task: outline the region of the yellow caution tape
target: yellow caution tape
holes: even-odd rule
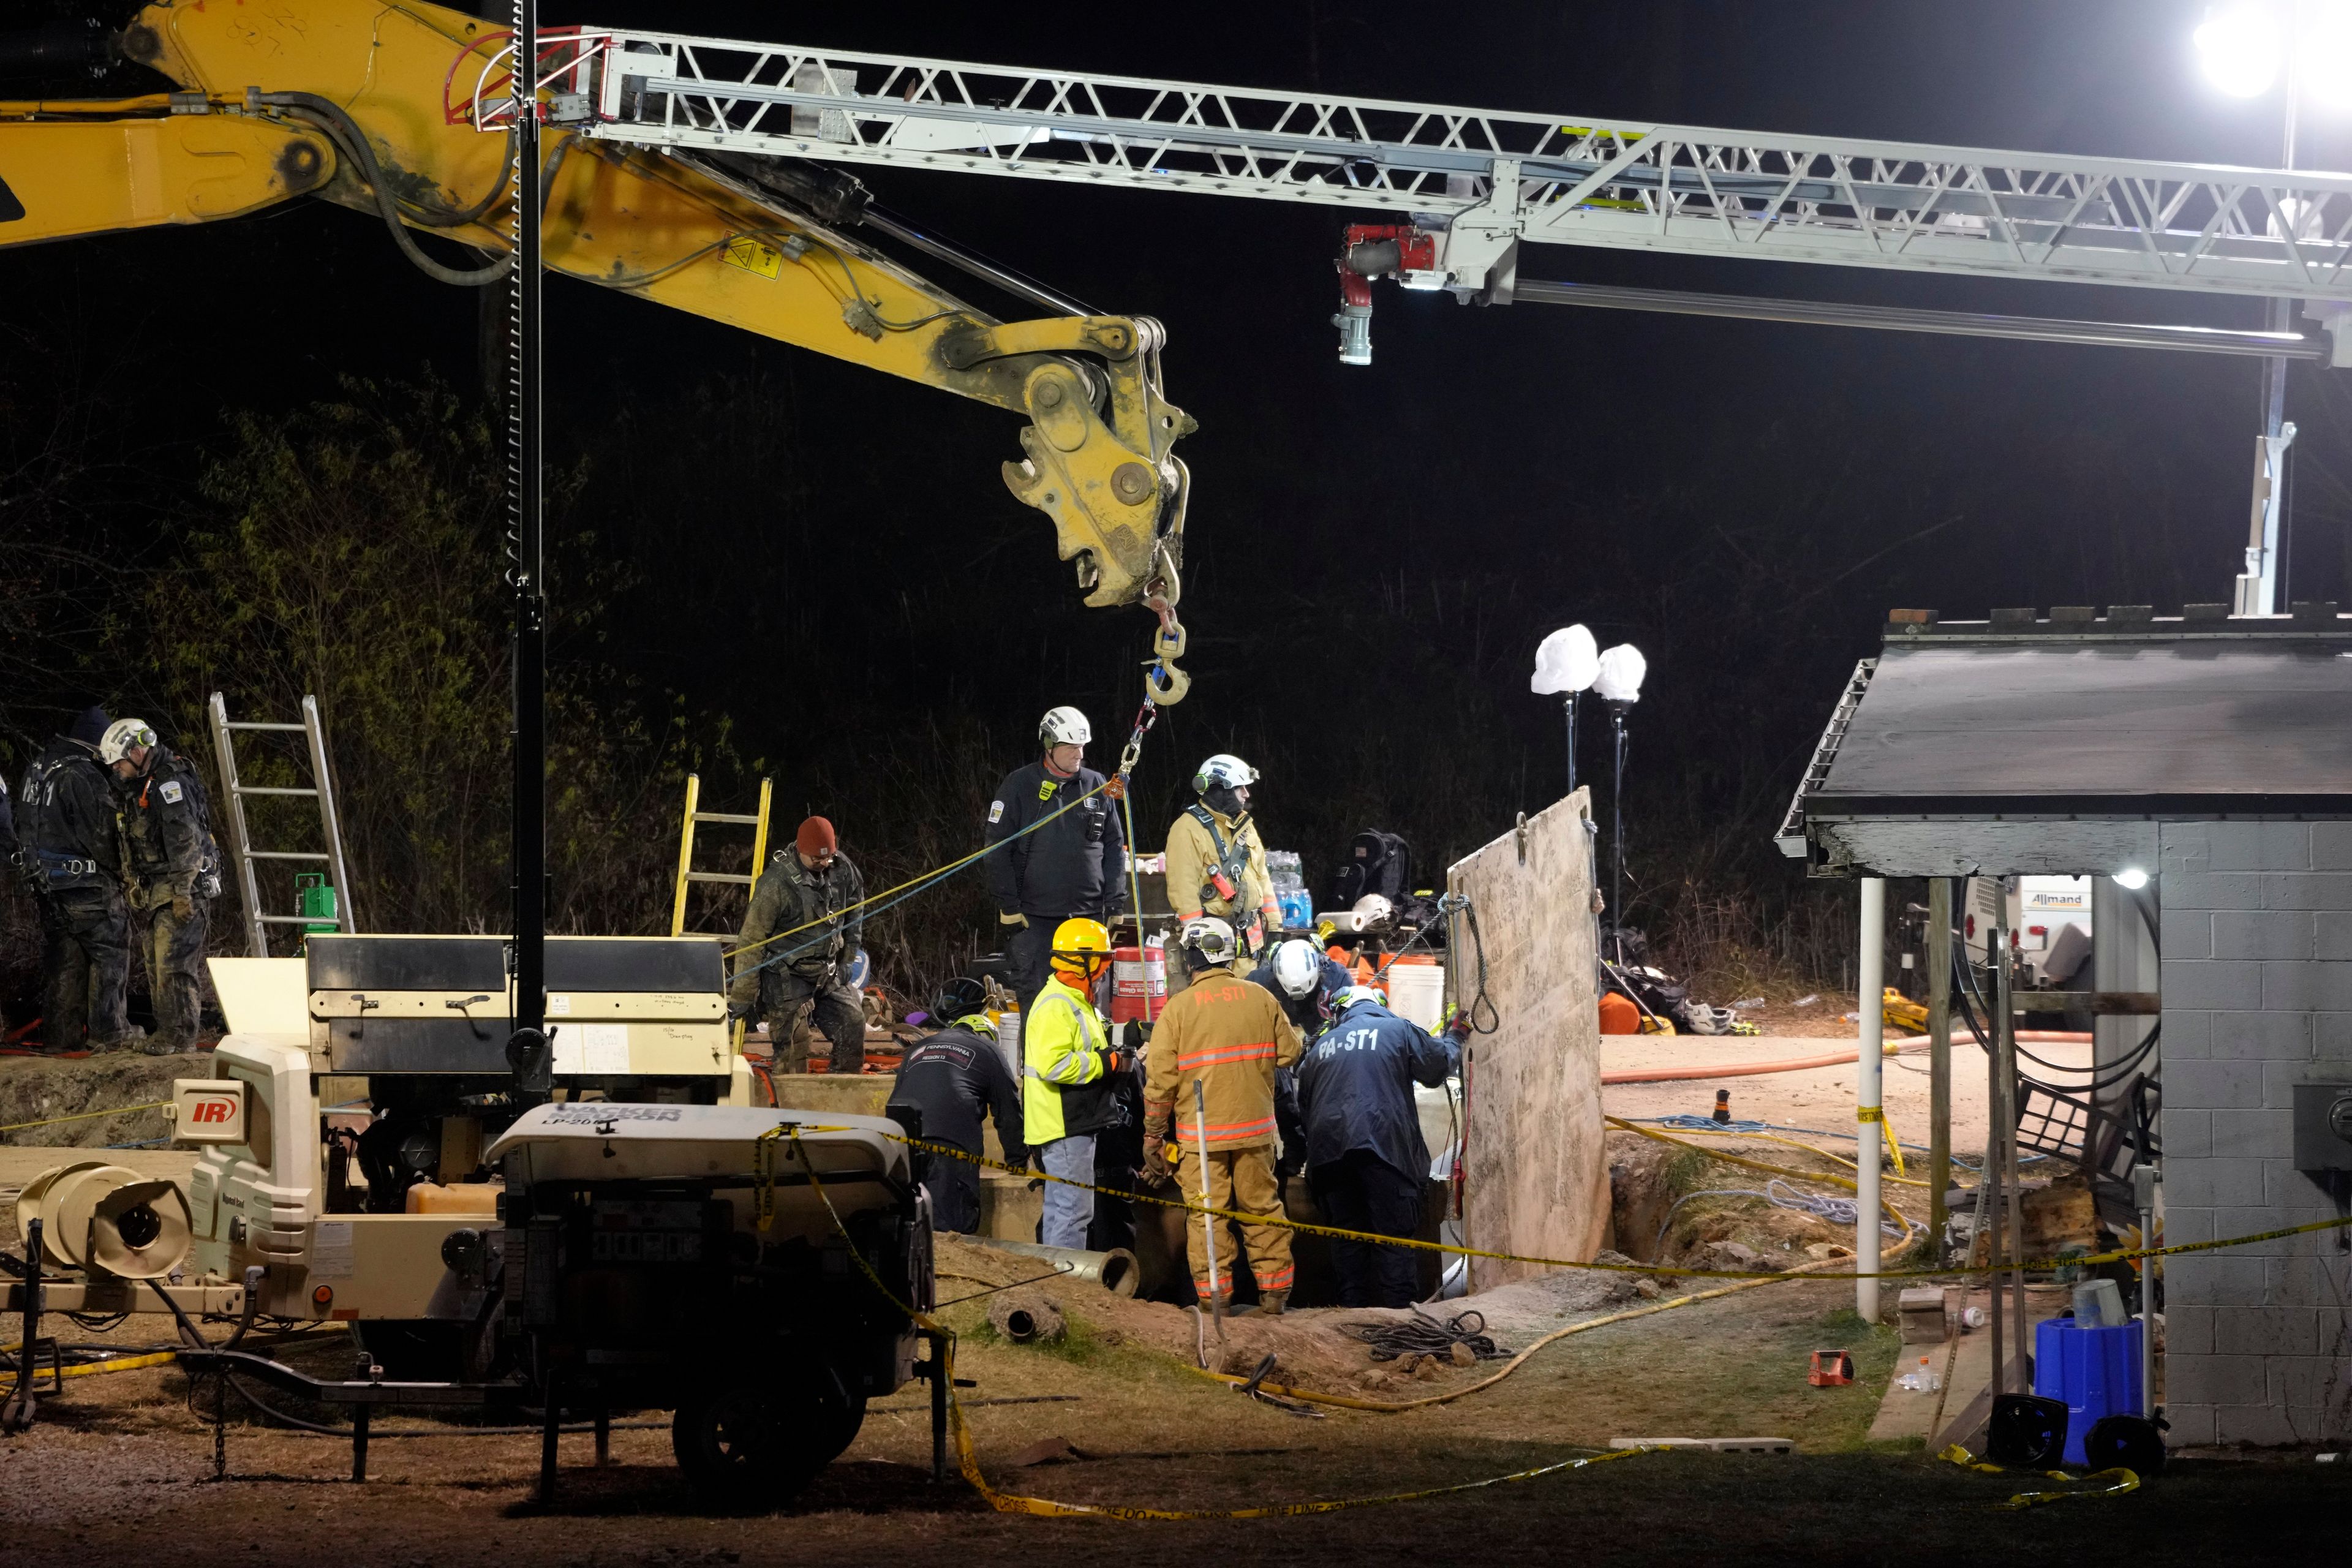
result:
[[[2054,1479],[2089,1483],[2110,1482],[2107,1486],[2068,1491],[2049,1490],[2017,1493],[1992,1507],[2004,1510],[2018,1510],[2047,1503],[2082,1498],[2113,1497],[2137,1490],[2141,1484],[2140,1477],[2130,1469],[2118,1467],[2078,1477],[2058,1469],[2038,1472]],[[1981,1473],[1998,1475],[2011,1473],[2006,1467],[1981,1461],[1966,1447],[1953,1443],[1937,1455],[1938,1459]]]
[[[168,1107],[172,1101],[157,1101],[6,1125],[0,1125],[0,1133],[99,1118],[127,1114]]]
[[[1877,1122],[1883,1131],[1898,1179],[1903,1176],[1905,1168],[1901,1150],[1882,1106],[1858,1106],[1856,1110],[1857,1123]]]
[[[1519,1254],[1454,1244],[1366,1233],[1289,1218],[1286,1214],[1259,1215],[1090,1183],[1016,1166],[950,1145],[898,1133],[880,1133],[886,1140],[1031,1180],[1062,1184],[1103,1195],[1253,1225],[1264,1225],[1326,1237],[1542,1267],[1670,1278],[1769,1280],[1805,1278],[1798,1271],[1705,1269],[1642,1263],[1615,1264]],[[2298,1235],[2352,1227],[2352,1216],[2344,1216],[2231,1237],[2150,1248],[2120,1248],[2095,1254],[1927,1268],[1870,1271],[1839,1275],[1841,1279],[1921,1279],[2025,1271],[2046,1272],[2063,1267],[2095,1267],[2115,1262],[2213,1250]],[[1786,1176],[1853,1187],[1854,1184],[1842,1177],[1768,1165],[1692,1145],[1612,1118],[1603,1119],[1628,1131],[1746,1167]],[[787,1124],[790,1133],[871,1130],[835,1126]],[[1908,1230],[1916,1230],[1896,1209],[1882,1206]]]

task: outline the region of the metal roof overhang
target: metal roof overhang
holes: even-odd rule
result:
[[[2134,626],[1891,626],[1885,652],[1857,668],[1778,836],[1780,847],[1821,875],[2080,874],[2154,866],[2158,822],[2256,818],[2352,818],[2352,626],[2294,626],[2279,616],[2267,630],[2235,623],[2139,622]]]

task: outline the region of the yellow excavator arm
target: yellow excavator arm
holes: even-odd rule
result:
[[[672,153],[549,129],[541,250],[549,269],[1025,415],[1023,460],[1003,465],[1013,495],[1053,519],[1060,558],[1076,561],[1089,605],[1148,604],[1160,616],[1150,695],[1163,704],[1181,700],[1183,634],[1175,614],[1189,479],[1172,446],[1196,425],[1160,392],[1161,327],[1150,318],[1076,314],[1004,323],[965,303],[846,232],[856,215],[824,215],[825,186],[760,161]],[[380,216],[410,260],[446,283],[486,285],[503,278],[514,250],[513,137],[476,128],[471,102],[453,99],[497,65],[507,35],[460,11],[375,0],[276,0],[252,5],[164,0],[143,8],[119,40],[122,54],[180,84],[181,90],[125,100],[0,101],[0,247],[159,225],[215,222],[310,195]],[[418,246],[413,231],[436,235],[475,253],[455,262]],[[955,528],[967,509],[941,500],[941,529]]]

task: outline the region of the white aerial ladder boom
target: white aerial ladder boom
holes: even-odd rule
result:
[[[1535,300],[2315,358],[2352,365],[2352,175],[1759,133],[1176,82],[635,31],[587,28],[544,36],[538,78],[559,94],[550,116],[586,135],[642,144],[1321,204],[1388,219],[1351,228],[1342,249],[1343,358],[1368,359],[1369,276],[1482,302]],[[2329,331],[2325,348],[2298,334],[2044,321],[1517,282],[1520,247],[1549,243],[2294,300]],[[473,110],[486,127],[505,113],[503,66],[484,61]]]

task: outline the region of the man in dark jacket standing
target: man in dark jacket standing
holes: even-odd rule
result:
[[[1328,1001],[1329,1022],[1307,1051],[1296,1075],[1307,1142],[1307,1181],[1318,1205],[1334,1226],[1373,1235],[1411,1237],[1418,1232],[1431,1159],[1419,1126],[1412,1086],[1440,1087],[1459,1067],[1458,1038],[1433,1036],[1388,1010],[1369,987],[1350,987]],[[1343,1307],[1408,1307],[1416,1297],[1417,1255],[1413,1249],[1334,1238],[1331,1248]]]
[[[730,1018],[761,1014],[768,1025],[777,1070],[793,1074],[806,1071],[806,1050],[794,1033],[803,1007],[810,1007],[814,1027],[830,1043],[829,1072],[855,1074],[863,1070],[866,1020],[862,994],[850,980],[861,949],[865,895],[858,869],[838,848],[835,832],[828,818],[810,816],[799,826],[793,845],[776,852],[757,878],[739,939],[730,989]]]
[[[1024,1018],[1049,973],[1048,951],[1054,931],[1067,919],[1106,920],[1122,907],[1126,847],[1115,802],[1105,785],[1105,775],[1083,765],[1084,750],[1092,735],[1085,715],[1066,705],[1048,711],[1039,725],[1043,759],[1013,772],[1001,783],[989,808],[985,842],[1003,846],[989,858],[992,891],[1003,928],[1011,983]],[[1049,817],[1054,819],[1034,832],[1022,831]]]
[[[110,725],[100,743],[99,759],[113,773],[120,795],[130,905],[150,917],[144,949],[156,1026],[144,1049],[151,1055],[171,1055],[194,1048],[200,1031],[206,910],[220,890],[218,853],[209,826],[209,802],[201,776],[187,760],[163,745],[142,719],[123,719]]]
[[[65,734],[55,736],[23,774],[16,798],[17,835],[37,879],[44,951],[44,1048],[48,1054],[82,1054],[88,1047],[116,1048],[134,1041],[123,1007],[129,957],[128,911],[124,900],[114,796],[97,752],[110,721],[103,710],[92,707],[76,716]]]
[[[984,1009],[985,991],[979,982],[961,977],[949,983],[933,1005],[934,1022],[945,1026],[916,1044],[906,1055],[890,1095],[891,1105],[909,1104],[919,1110],[922,1139],[952,1146],[976,1158],[971,1162],[935,1152],[925,1155],[922,1185],[931,1200],[934,1227],[967,1235],[978,1230],[982,1169],[974,1161],[983,1153],[982,1118],[992,1113],[1005,1163],[1019,1169],[1027,1166],[1021,1087],[996,1045],[996,1026]]]

